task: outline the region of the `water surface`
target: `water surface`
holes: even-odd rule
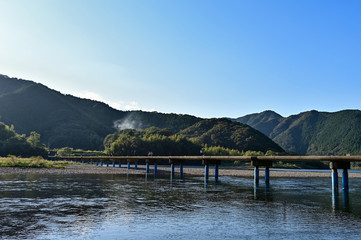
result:
[[[20,176],[10,175],[0,176],[0,238],[9,239],[188,239],[346,239],[361,239],[361,232],[358,228],[361,224],[361,188],[361,179],[350,179],[350,190],[347,196],[341,191],[332,194],[330,178],[283,178],[271,179],[270,187],[261,182],[256,188],[251,178],[221,177],[217,184],[211,178],[206,185],[202,177],[189,177],[184,180],[156,179],[127,175],[42,175],[26,174]]]

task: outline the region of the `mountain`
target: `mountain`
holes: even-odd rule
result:
[[[242,151],[259,151],[266,152],[270,150],[277,152],[284,152],[284,150],[279,146],[262,133],[247,125],[238,123],[227,119],[207,119],[198,122],[191,126],[179,132],[185,136],[192,139],[201,144],[206,144],[209,146],[220,146],[226,148],[232,149],[236,149]]]
[[[192,125],[201,119],[190,115],[172,114],[165,114],[154,112],[130,111],[118,111],[101,102],[85,99],[78,98],[70,95],[65,95],[36,82],[14,78],[10,78],[4,75],[0,75],[0,120],[8,125],[13,124],[17,132],[29,135],[33,130],[41,134],[41,141],[52,148],[69,147],[94,150],[103,148],[103,140],[105,136],[116,131],[117,128],[136,128],[143,129],[152,126],[163,128],[169,128],[173,133]]]
[[[277,125],[282,121],[283,117],[277,113],[273,111],[268,110],[260,113],[251,114],[246,116],[235,119],[237,121],[241,123],[246,124],[260,131],[266,135],[269,136],[270,134]]]
[[[348,154],[357,155],[361,155],[361,111],[357,110],[345,110],[331,113],[327,112],[319,112],[314,110],[287,117],[283,117],[276,113],[268,111],[257,114],[252,114],[234,120],[236,121],[247,124],[262,132],[272,139],[288,152],[294,152],[299,154],[316,155],[343,155]]]

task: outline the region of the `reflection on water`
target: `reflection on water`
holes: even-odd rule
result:
[[[262,183],[255,185],[252,178],[221,177],[217,183],[210,179],[205,182],[203,177],[170,180],[169,178],[159,179],[128,175],[30,175],[16,175],[0,176],[0,238],[9,239],[183,239],[340,239],[348,238],[353,239],[361,238],[361,234],[357,229],[361,222],[361,204],[358,200],[361,196],[361,189],[356,188],[361,185],[361,179],[350,179],[350,192],[332,191],[329,178],[298,178],[288,179],[284,178],[272,179],[269,185]]]

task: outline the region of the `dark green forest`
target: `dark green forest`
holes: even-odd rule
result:
[[[147,155],[149,151],[157,155],[199,155],[201,148],[206,154],[212,152],[212,155],[220,155],[217,153],[222,153],[222,155],[243,155],[248,151],[259,151],[264,154],[268,151],[283,153],[285,151],[259,131],[255,130],[248,126],[225,119],[211,119],[201,121],[188,128],[174,134],[171,130],[152,127],[142,130],[124,130],[109,135],[105,138],[104,143],[105,153],[109,155]]]
[[[33,130],[41,135],[41,141],[46,144],[49,148],[56,148],[69,147],[90,150],[103,150],[103,140],[107,135],[123,128],[129,128],[144,129],[153,126],[161,128],[167,128],[175,132],[192,125],[201,119],[193,116],[178,114],[165,114],[154,112],[130,111],[118,111],[101,102],[78,98],[70,95],[65,95],[57,91],[50,89],[44,85],[33,82],[0,75],[0,120],[9,125],[13,124],[19,133],[29,135]]]
[[[295,115],[284,117],[272,111],[267,111],[245,116],[231,121],[243,123],[233,124],[227,119],[202,119],[194,116],[179,114],[167,114],[155,112],[133,111],[120,111],[112,108],[104,103],[63,94],[38,83],[0,75],[0,121],[9,126],[16,126],[11,129],[19,135],[16,139],[25,138],[35,132],[40,135],[40,142],[44,144],[50,149],[57,149],[67,147],[78,149],[104,151],[104,140],[109,135],[115,135],[125,129],[132,129],[138,132],[153,127],[170,130],[170,136],[162,135],[169,139],[172,135],[184,137],[191,142],[206,149],[214,149],[209,152],[223,151],[234,154],[244,151],[260,151],[264,153],[268,151],[280,152],[284,150],[293,154],[310,155],[330,155],[361,154],[361,110],[348,110],[332,113],[313,111],[306,112]]]
[[[271,111],[267,111],[257,114],[252,114],[235,120],[247,124],[264,133],[288,152],[307,155],[347,155],[345,154],[357,155],[361,155],[361,111],[357,110],[345,110],[333,113],[313,111],[309,111],[294,115],[285,118]]]
[[[17,134],[14,130],[13,126],[10,127],[0,122],[0,156],[5,157],[9,155],[19,156],[24,157],[39,156],[46,157],[48,156],[48,152],[44,145],[40,141],[40,135],[35,132],[31,132],[29,136],[27,137],[24,135]]]
[[[270,150],[276,152],[284,152],[284,150],[262,133],[254,129],[247,125],[231,121],[227,119],[205,119],[179,132],[181,134],[202,145],[213,146],[219,146],[230,149],[235,149],[241,151],[260,151],[265,153]]]
[[[184,136],[179,134],[172,134],[170,130],[166,129],[160,129],[155,127],[151,127],[144,130],[134,130],[130,129],[121,131],[107,136],[104,141],[105,151],[106,155],[121,155],[125,156],[134,155],[140,155],[144,156],[151,152],[155,155],[162,156],[168,156],[173,155],[177,156],[182,155],[199,155],[201,145],[193,142]]]

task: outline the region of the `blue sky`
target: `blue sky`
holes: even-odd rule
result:
[[[190,114],[202,117],[237,117],[266,110],[273,110],[285,116],[309,110],[330,111],[361,109],[361,1],[305,0],[300,1],[208,0],[128,0],[0,0],[0,74],[37,81],[62,92],[103,101],[120,110],[138,109],[170,113]]]

